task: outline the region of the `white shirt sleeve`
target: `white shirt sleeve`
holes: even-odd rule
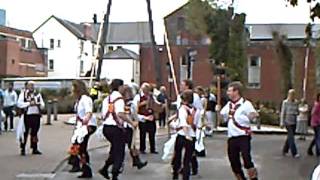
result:
[[[83,96],[84,98],[82,102],[83,104],[83,106],[85,110],[85,114],[90,113],[94,112],[93,111],[93,103],[91,98],[87,96]]]
[[[115,111],[118,115],[118,113],[122,113],[125,112],[125,104],[123,99],[119,99],[121,100],[117,100],[114,105],[115,109]]]
[[[138,107],[140,99],[140,95],[138,93],[134,98],[132,102],[132,104],[137,111]]]
[[[253,106],[251,102],[247,101],[246,101],[244,105],[245,105],[245,109],[246,115],[249,115],[251,113],[257,113],[257,112]]]
[[[14,91],[13,90],[14,99],[14,103],[16,106],[18,98],[18,97],[16,92]]]
[[[188,126],[187,119],[188,115],[185,109],[181,108],[179,110],[179,116],[178,114],[179,120],[179,127],[186,127]]]
[[[220,114],[223,118],[225,122],[226,121],[228,117],[229,111],[229,103],[227,103],[222,109],[220,112]]]
[[[44,102],[41,94],[39,94],[39,102],[40,100],[39,105],[40,105],[40,109],[44,109],[45,107],[45,103]]]
[[[102,114],[103,119],[106,114],[108,109],[108,97],[107,97],[103,100],[101,112],[102,112]]]
[[[24,91],[20,91],[22,92],[19,94],[17,105],[19,108],[27,108],[30,104],[30,102],[24,102]]]

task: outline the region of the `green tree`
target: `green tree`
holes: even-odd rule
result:
[[[206,35],[210,37],[211,41],[209,48],[209,57],[215,59],[216,64],[223,62],[227,65],[227,72],[231,80],[240,80],[244,82],[245,78],[246,58],[245,51],[246,43],[245,28],[244,24],[245,20],[245,14],[234,14],[233,8],[223,9],[217,6],[214,0],[207,0],[203,1],[195,0],[190,0],[187,9],[187,26],[190,31],[196,34]]]
[[[280,36],[278,32],[273,32],[273,40],[275,47],[275,53],[277,56],[280,63],[282,76],[281,82],[282,86],[282,92],[284,95],[287,94],[288,90],[292,88],[293,88],[292,71],[292,67],[293,63],[291,50],[290,49],[286,43],[286,37],[284,36]]]

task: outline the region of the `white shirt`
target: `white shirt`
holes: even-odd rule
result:
[[[15,105],[17,104],[17,100],[18,98],[17,94],[13,89],[10,93],[9,90],[6,90],[4,93],[4,107],[16,106]]]
[[[36,101],[36,104],[39,104],[37,105],[30,106],[30,102],[25,101],[25,96],[26,90],[23,91],[21,91],[21,93],[19,95],[17,105],[18,107],[23,109],[26,108],[27,108],[27,113],[25,114],[29,115],[40,114],[40,113],[38,105],[39,105],[40,105],[40,109],[44,109],[45,105],[42,97],[40,93],[39,93],[34,97]]]
[[[250,121],[249,117],[248,117],[250,113],[256,113],[256,111],[253,106],[251,102],[242,98],[239,101],[234,104],[231,102],[229,101],[224,107],[221,111],[220,113],[223,117],[225,121],[228,121],[228,137],[236,137],[240,136],[247,135],[245,131],[238,128],[234,123],[232,119],[229,120],[228,118],[230,109],[230,103],[232,103],[232,105],[233,107],[238,104],[242,104],[241,105],[236,111],[234,115],[235,121],[240,125],[244,127],[250,127]]]
[[[113,91],[110,95],[103,100],[102,111],[102,116],[105,117],[106,113],[107,115],[109,104],[109,96],[110,98],[110,102],[112,102],[116,99],[122,97],[122,95],[117,91]],[[123,99],[118,99],[114,104],[115,112],[116,114],[120,113],[124,113],[125,111],[125,103]],[[103,124],[106,125],[110,125],[117,126],[117,123],[113,118],[111,114],[104,120]]]
[[[89,96],[85,95],[82,95],[79,101],[75,104],[75,108],[77,116],[81,119],[83,120],[85,117],[87,113],[93,113],[93,104],[92,100]],[[88,123],[89,126],[97,126],[96,119],[92,114],[92,116]]]
[[[187,110],[185,106],[181,106],[181,108],[179,108],[178,114],[179,120],[178,118],[178,123],[177,127],[179,128],[182,127],[186,127],[188,128],[187,133],[182,129],[177,132],[179,135],[183,136],[187,136],[196,137],[195,131],[193,129],[187,122],[188,114]],[[194,123],[196,123],[195,121],[194,119]]]
[[[192,103],[193,107],[194,107],[198,110],[202,110],[204,109],[201,99],[198,94],[194,93],[193,94],[193,105]],[[180,107],[182,102],[181,97],[181,95],[179,95],[178,94],[176,103],[177,105],[177,106],[178,111]]]

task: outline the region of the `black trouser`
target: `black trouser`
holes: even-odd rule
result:
[[[159,113],[159,127],[165,127],[166,119],[166,111],[162,111],[164,112]]]
[[[254,165],[252,161],[251,154],[251,145],[250,140],[251,142],[251,137],[249,136],[241,136],[237,137],[232,137],[228,139],[228,155],[232,170],[233,171],[235,175],[239,176],[243,179],[245,179],[245,178],[244,171],[243,173],[240,157],[240,153],[241,155],[243,160],[244,166],[246,169],[254,168]]]
[[[40,121],[41,115],[24,115],[25,130],[24,137],[24,141],[21,141],[21,149],[24,150],[25,150],[25,148],[27,140],[29,133],[30,130],[31,132],[31,147],[34,151],[38,149],[38,145],[37,147],[38,141],[38,132],[40,128]]]
[[[125,136],[126,142],[128,146],[128,149],[131,149],[132,140],[133,136],[133,129],[128,127],[129,128],[125,128]]]
[[[108,159],[106,161],[105,167],[107,167],[113,164],[112,173],[115,177],[116,176],[120,173],[120,169],[124,160],[125,152],[125,142],[126,140],[125,135],[123,130],[116,126],[104,125],[103,132],[103,133],[106,138],[111,144],[111,146]]]
[[[81,162],[83,165],[89,163],[90,163],[90,159],[88,151],[88,144],[90,136],[96,131],[97,127],[95,126],[88,126],[88,133],[84,138],[84,139],[81,144],[80,142],[79,154],[81,158]]]
[[[7,132],[8,129],[8,117],[10,121],[10,129],[13,129],[14,127],[14,116],[13,112],[14,106],[7,106],[9,107],[4,107],[4,109],[3,110],[6,116],[5,118],[6,118],[4,122],[4,127]]]
[[[154,152],[156,151],[155,146],[155,139],[156,129],[156,125],[155,121],[148,121],[144,122],[140,122],[139,124],[140,134],[140,151],[142,151],[144,152],[146,148],[146,133],[148,133],[149,137],[150,148],[150,152]]]
[[[289,149],[290,149],[293,156],[297,154],[297,148],[295,142],[295,137],[296,125],[288,125],[286,126],[287,132],[287,138],[283,147],[283,153],[288,153]]]
[[[320,156],[320,147],[319,145],[320,143],[318,143],[318,146],[316,142],[318,141],[318,142],[320,141],[319,136],[320,138],[320,126],[316,126],[318,127],[313,127],[314,132],[314,136],[309,146],[308,151],[310,152],[314,151],[312,150],[315,145],[316,147],[316,155],[319,156]]]
[[[183,180],[188,180],[190,176],[190,165],[192,161],[192,157],[194,153],[195,143],[195,139],[191,140],[187,140],[185,137],[185,136],[178,135],[176,140],[174,150],[173,167],[174,174],[178,174],[181,168],[182,152],[183,149],[185,149],[185,152],[183,162],[183,172],[182,170],[183,176]]]

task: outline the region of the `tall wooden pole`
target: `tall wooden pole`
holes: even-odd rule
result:
[[[307,45],[306,50],[305,61],[304,68],[304,72],[303,87],[303,97],[306,101],[307,88],[308,76],[308,69],[309,59],[310,49],[309,45]]]
[[[154,34],[153,22],[152,13],[151,3],[150,0],[146,0],[147,4],[148,13],[149,19],[149,25],[151,40],[152,45],[153,61],[156,74],[156,83],[158,88],[162,83],[161,68],[160,60],[159,59],[158,52],[156,48],[156,44]]]
[[[167,51],[169,61],[170,69],[172,76],[174,87],[174,89],[177,97],[179,94],[178,87],[177,83],[176,76],[174,68],[173,60],[171,52],[171,50],[168,38],[167,32],[165,29],[165,43]],[[170,82],[169,82],[170,84],[172,83]]]
[[[96,76],[96,80],[99,81],[100,79],[102,63],[103,63],[104,48],[107,42],[106,41],[108,33],[109,20],[111,7],[112,3],[112,0],[109,0],[108,2],[107,9],[106,13],[104,17],[104,21],[102,29],[102,39],[101,37],[100,42],[98,42],[100,46],[98,47],[100,47],[98,53],[99,51],[98,60],[98,67]]]

